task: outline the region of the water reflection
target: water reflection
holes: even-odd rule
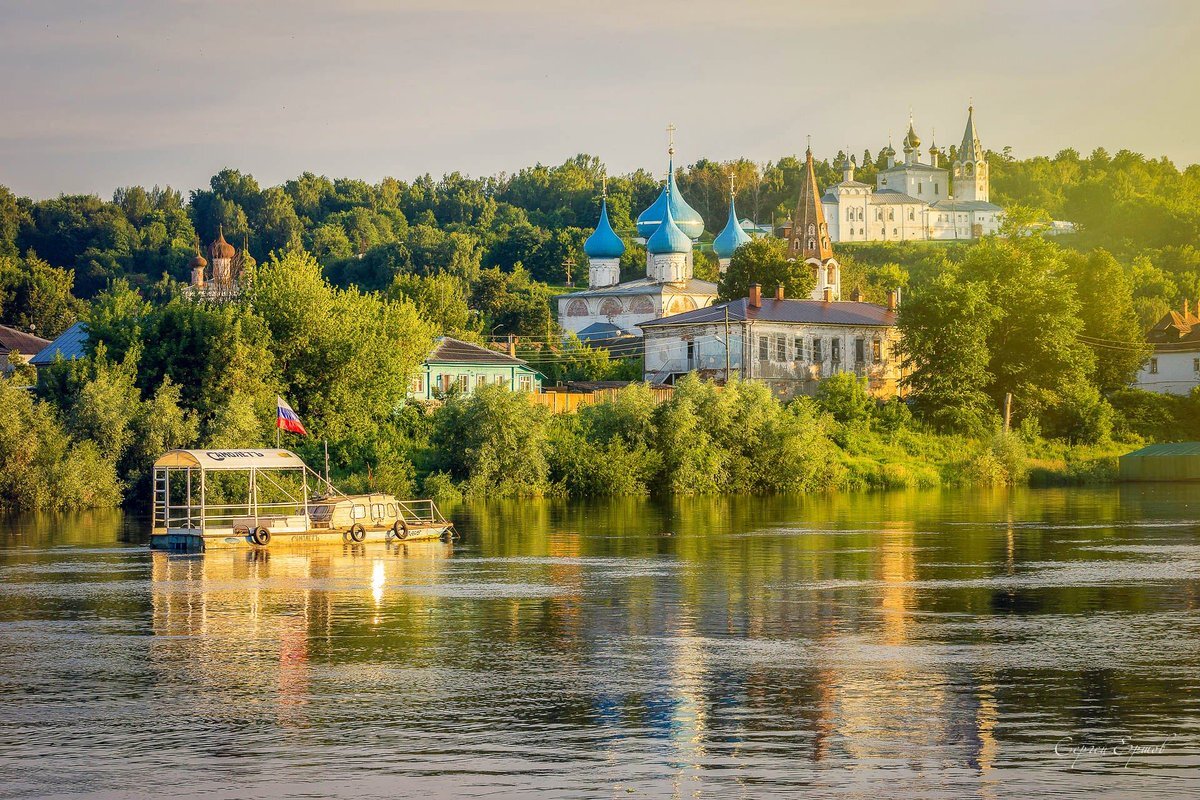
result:
[[[1051,786],[1062,795],[1143,792],[1186,797],[1194,787],[1200,708],[1195,687],[1200,513],[1186,487],[1102,491],[922,492],[859,496],[498,503],[456,510],[463,543],[421,542],[176,555],[144,550],[144,526],[115,512],[11,518],[0,524],[0,790],[0,797],[122,792],[133,773],[143,794],[246,794],[589,796],[620,794],[754,796],[792,790],[835,796],[1024,796]],[[1152,743],[1174,732],[1174,745],[1129,766],[1098,757],[1072,768],[1053,752],[1057,740]]]

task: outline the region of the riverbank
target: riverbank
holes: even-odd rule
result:
[[[518,395],[495,386],[433,406],[406,404],[366,435],[329,440],[334,482],[346,491],[381,491],[403,496],[427,496],[445,502],[459,498],[781,494],[952,486],[1104,484],[1115,479],[1117,457],[1142,443],[1138,438],[1081,445],[1041,438],[1030,424],[1013,433],[986,431],[974,436],[936,433],[915,420],[903,403],[873,401],[851,375],[826,380],[819,397],[780,402],[761,384],[735,381],[722,390],[696,379],[683,380],[665,403],[644,384],[632,384],[604,402],[556,415]],[[0,420],[0,508],[18,509],[102,507],[146,502],[149,464],[167,448],[217,445],[200,439],[186,414],[172,419],[154,400],[139,407],[123,435],[137,445],[117,450],[109,439],[78,433],[88,427],[64,425],[48,405],[15,388],[0,386],[8,407]],[[287,436],[284,444],[314,466],[324,464],[324,438]],[[263,446],[271,440],[270,428],[242,425],[248,436],[238,446]]]

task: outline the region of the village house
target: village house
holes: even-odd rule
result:
[[[65,361],[85,358],[88,337],[85,322],[76,322],[54,340],[46,344],[28,363],[39,369],[52,365],[59,356]]]
[[[1171,311],[1152,327],[1147,336],[1153,353],[1139,371],[1135,380],[1135,387],[1151,392],[1182,395],[1187,395],[1200,384],[1200,299],[1194,312],[1185,299],[1182,312]]]
[[[46,346],[50,344],[49,340],[6,326],[0,325],[0,374],[6,374],[13,371],[19,364],[28,364],[33,357]]]
[[[419,372],[411,381],[408,395],[410,399],[421,400],[436,399],[453,390],[467,395],[487,385],[501,385],[512,391],[539,392],[545,376],[511,353],[504,353],[449,337],[439,337],[433,350],[423,362]]]
[[[837,373],[851,373],[867,379],[869,393],[880,398],[896,397],[900,381],[899,334],[896,324],[897,293],[892,293],[887,306],[864,302],[856,291],[850,301],[836,301],[828,288],[825,300],[786,299],[780,287],[773,298],[763,299],[760,285],[754,284],[748,296],[692,312],[642,324],[646,381],[656,384],[670,384],[691,371],[721,382],[731,375],[767,383],[776,395],[784,398],[813,393],[821,380]]]

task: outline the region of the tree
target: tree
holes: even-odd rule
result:
[[[899,325],[902,336],[906,388],[917,412],[941,431],[982,431],[993,414],[986,391],[993,378],[988,369],[990,358],[988,338],[997,313],[988,301],[986,287],[979,283],[963,281],[956,270],[947,269],[928,286],[908,299],[900,308]]]
[[[432,327],[418,315],[415,305],[405,299],[388,300],[353,289],[338,290],[324,280],[317,260],[300,250],[273,255],[259,269],[244,298],[254,315],[262,319],[270,333],[269,344],[278,372],[279,386],[302,417],[311,422],[310,430],[335,438],[353,438],[371,435],[403,403],[412,375],[432,347]]]
[[[454,397],[436,412],[431,440],[435,454],[433,467],[464,483],[467,495],[478,497],[539,496],[548,490],[549,465],[546,458],[547,414],[545,407],[531,405],[525,396],[498,385],[482,387],[471,395]]]
[[[1130,272],[1122,267],[1110,253],[1102,248],[1087,254],[1067,252],[1066,259],[1079,300],[1083,329],[1081,335],[1093,353],[1096,364],[1094,382],[1103,393],[1124,388],[1132,382],[1139,368],[1151,354],[1135,304]]]
[[[54,268],[31,252],[23,261],[7,256],[0,256],[0,322],[51,339],[59,335],[78,319],[85,305],[73,296],[74,271]]]
[[[1062,248],[1037,236],[1017,236],[1008,238],[989,237],[967,250],[960,271],[983,283],[995,314],[988,335],[989,371],[994,378],[987,390],[997,407],[1011,391],[1021,415],[1037,413],[1060,402],[1063,397],[1078,395],[1094,371],[1094,355],[1078,338],[1083,329],[1076,289],[1065,276],[1066,270]]]
[[[806,263],[788,259],[785,241],[772,237],[761,237],[741,246],[734,252],[729,266],[718,286],[719,299],[729,300],[748,296],[750,284],[759,283],[764,292],[773,292],[776,287],[783,285],[787,298],[808,298],[816,284],[812,268]]]

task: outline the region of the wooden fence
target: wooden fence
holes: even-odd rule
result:
[[[528,395],[533,404],[546,407],[553,413],[574,413],[582,406],[614,400],[620,390],[615,388],[606,388],[588,392],[572,391],[560,391],[552,389],[546,389],[539,393],[532,393]],[[655,386],[650,389],[656,405],[667,401],[673,396],[674,386]]]

